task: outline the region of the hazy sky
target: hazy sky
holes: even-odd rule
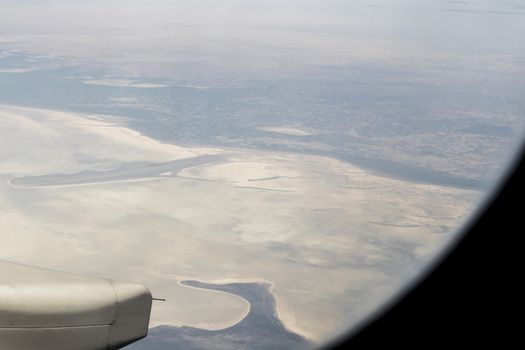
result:
[[[69,54],[87,54],[87,50],[99,48],[102,44],[90,40],[91,35],[108,44],[103,47],[108,54],[120,49],[135,47],[140,38],[147,40],[169,38],[174,42],[164,42],[164,54],[174,47],[190,45],[203,47],[226,42],[239,45],[228,50],[242,50],[244,45],[255,45],[260,50],[286,46],[307,48],[310,54],[319,55],[314,49],[330,47],[341,50],[341,46],[357,51],[393,49],[388,44],[395,43],[397,50],[424,49],[433,52],[480,54],[524,53],[525,3],[518,0],[494,1],[444,1],[440,0],[346,1],[339,0],[267,1],[254,0],[202,1],[125,1],[83,1],[46,0],[42,1],[0,1],[0,41],[20,41],[23,45],[51,53],[54,48]]]

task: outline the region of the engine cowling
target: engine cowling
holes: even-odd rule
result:
[[[148,288],[140,284],[77,275],[0,261],[0,350],[91,350],[118,349],[146,336],[148,331],[152,300],[151,294]]]

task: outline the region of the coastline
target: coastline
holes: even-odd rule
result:
[[[403,280],[372,273],[368,266],[357,265],[350,257],[356,254],[376,270],[390,257],[377,242],[387,239],[396,242],[391,260],[403,267],[397,257],[408,252],[417,258],[436,252],[442,235],[433,235],[439,226],[453,227],[476,191],[443,186],[413,183],[371,174],[365,170],[332,157],[234,148],[187,148],[155,140],[134,130],[105,121],[103,117],[32,108],[0,105],[0,112],[13,118],[0,118],[4,131],[6,147],[0,169],[6,175],[5,218],[15,225],[18,237],[5,247],[6,256],[30,262],[37,258],[55,269],[68,264],[72,270],[91,274],[101,271],[121,279],[140,278],[168,294],[173,290],[171,268],[180,263],[178,274],[193,274],[211,283],[266,283],[275,300],[274,311],[285,329],[310,339],[320,339],[350,314],[359,316],[368,304],[346,306],[344,291],[349,286],[389,282],[393,289]],[[113,181],[89,182],[94,188],[80,184],[22,188],[8,178],[44,176],[48,174],[76,174],[83,171],[110,172],[126,164],[190,159],[200,155],[221,155],[227,158],[228,167],[204,165],[185,168],[181,175],[186,181],[155,181],[177,178],[170,175]],[[250,312],[245,300],[243,312],[239,313],[234,299],[223,305],[217,302],[202,314],[191,314],[195,308],[174,301],[160,310],[152,325],[181,324],[220,330],[238,324]],[[13,247],[17,242],[37,242],[42,233],[48,234],[47,243],[19,251]],[[336,238],[328,245],[317,234],[326,229],[325,218],[339,231],[326,231]],[[242,189],[240,185],[253,185],[255,180],[267,180],[269,189]],[[107,263],[102,266],[85,267],[83,261],[95,255]],[[236,315],[223,322],[206,324],[207,317],[217,318],[214,313]],[[106,265],[115,259],[142,273],[139,278],[133,271]],[[305,277],[297,287],[287,276],[299,272]],[[318,289],[315,280],[322,285],[335,279],[337,283],[328,290]],[[298,192],[285,196],[279,188],[298,188]],[[348,224],[354,225],[355,236],[343,235]],[[317,317],[336,315],[323,325],[318,324]],[[406,222],[420,225],[417,231],[406,231]],[[377,235],[369,229],[371,224],[384,226]],[[21,203],[34,203],[39,206],[36,212],[31,207],[16,206]],[[233,279],[212,277],[221,274],[241,277]],[[138,249],[138,256],[129,256],[129,249]],[[361,297],[372,305],[376,297]],[[326,255],[326,249],[336,249],[337,253]],[[185,300],[205,300],[187,295]],[[263,264],[249,262],[254,257]],[[299,171],[290,178],[290,171]],[[310,293],[304,296],[298,289]]]

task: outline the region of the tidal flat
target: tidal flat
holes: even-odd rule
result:
[[[286,329],[284,324],[278,319],[275,298],[270,290],[270,284],[258,282],[232,283],[222,284],[208,283],[192,280],[180,281],[184,285],[202,289],[215,290],[239,296],[246,300],[250,305],[248,313],[236,325],[218,330],[209,330],[184,326],[180,327],[162,326],[151,328],[147,338],[128,347],[131,350],[157,350],[180,349],[203,350],[210,349],[228,349],[281,350],[306,349],[311,348],[314,344],[301,336]]]
[[[246,311],[246,301],[230,293],[214,293],[209,289],[189,288],[176,282],[186,280],[218,281],[226,279],[232,282],[265,281],[271,283],[279,322],[289,331],[312,341],[321,342],[357,324],[387,301],[449,242],[480,196],[480,192],[452,187],[418,183],[378,175],[353,164],[329,157],[248,149],[197,146],[185,147],[153,139],[118,122],[120,117],[13,106],[0,106],[0,223],[0,233],[5,239],[0,251],[1,259],[84,274],[145,283],[157,295],[165,297],[167,302],[153,305],[151,326],[190,327],[212,331],[234,326]]]

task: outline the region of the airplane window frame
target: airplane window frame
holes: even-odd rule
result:
[[[461,230],[456,240],[426,272],[380,312],[370,317],[366,323],[321,349],[372,349],[384,346],[420,349],[423,344],[435,347],[464,346],[468,348],[492,346],[497,348],[510,347],[515,344],[519,334],[512,316],[513,311],[517,313],[518,304],[521,299],[516,288],[518,272],[519,254],[517,241],[518,229],[523,223],[518,204],[525,196],[523,183],[525,178],[525,140],[522,140],[513,161],[484,203],[480,203],[478,211]]]

